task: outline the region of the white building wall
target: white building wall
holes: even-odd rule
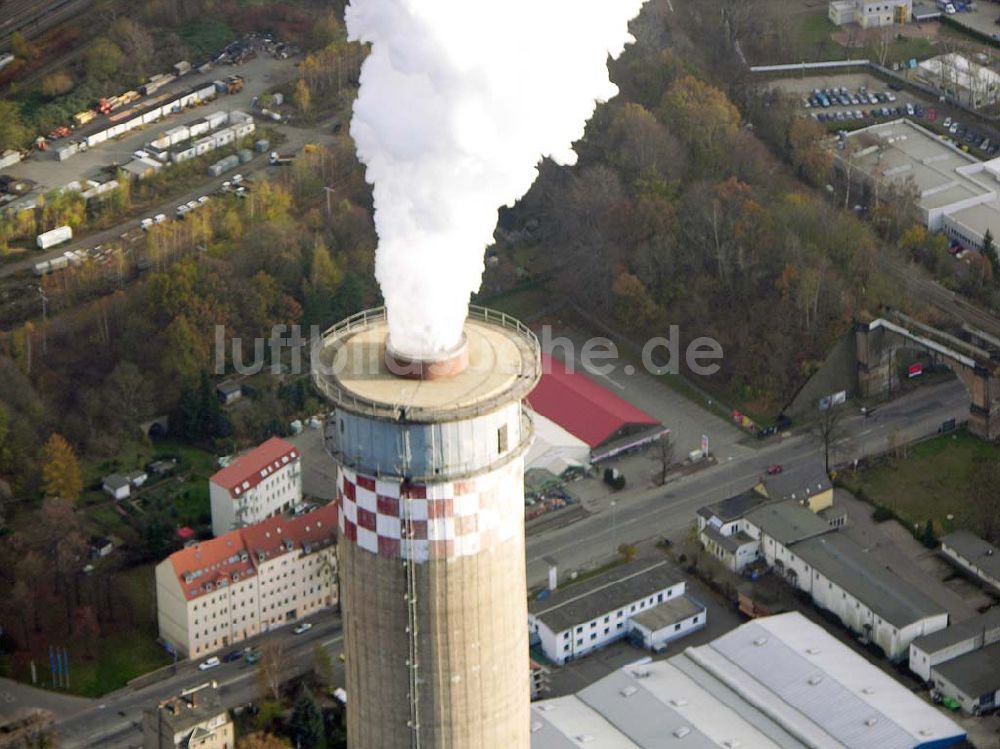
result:
[[[235,528],[235,503],[232,497],[226,489],[210,481],[210,501],[213,535],[217,537],[229,532]]]
[[[707,612],[703,610],[697,614],[667,627],[654,631],[636,622],[631,623],[632,628],[642,636],[644,648],[654,650],[665,646],[670,642],[685,636],[691,632],[703,628],[706,624]]]
[[[627,635],[631,628],[630,618],[633,613],[644,611],[666,601],[685,594],[685,582],[679,582],[620,608],[606,612],[591,620],[579,623],[570,628],[556,633],[551,631],[541,619],[529,613],[529,630],[538,634],[543,651],[550,660],[562,666],[569,661],[587,654]]]

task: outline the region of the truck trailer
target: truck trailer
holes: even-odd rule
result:
[[[62,226],[38,235],[36,239],[38,248],[44,250],[70,240],[73,236],[71,227],[67,226]]]

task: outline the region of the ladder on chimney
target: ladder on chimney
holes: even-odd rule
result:
[[[408,655],[407,664],[409,680],[408,690],[410,714],[409,726],[411,731],[410,749],[420,749],[419,672],[416,563],[414,557],[414,529],[411,508],[407,505],[403,533],[405,540],[403,560],[406,582],[407,624],[406,629],[408,644]],[[404,487],[402,502],[408,505],[410,498],[406,493]]]

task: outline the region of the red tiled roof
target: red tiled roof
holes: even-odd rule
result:
[[[187,601],[209,592],[204,587],[206,582],[213,582],[213,591],[224,577],[228,584],[233,582],[233,572],[241,579],[256,574],[257,557],[258,551],[264,551],[269,560],[307,543],[315,544],[327,540],[337,529],[337,508],[334,502],[304,515],[294,518],[274,517],[251,527],[235,530],[218,537],[180,550],[169,557]],[[291,550],[283,543],[286,539],[291,541]]]
[[[211,477],[210,481],[226,489],[232,494],[238,495],[252,488],[274,471],[299,457],[299,451],[290,443],[277,437],[272,437],[248,453],[239,457]]]
[[[170,560],[183,592],[187,599],[191,600],[207,592],[204,588],[205,584],[211,582],[214,589],[222,578],[227,579],[227,584],[233,581],[233,573],[237,573],[239,579],[256,573],[249,555],[246,550],[239,531],[232,531],[222,536],[187,547],[171,555]]]
[[[568,372],[564,363],[544,353],[542,359],[543,373],[538,384],[527,399],[532,409],[560,426],[593,448],[605,442],[623,427],[630,425],[659,425],[657,420],[582,374]]]
[[[243,540],[249,552],[255,557],[261,551],[265,552],[268,559],[279,556],[305,543],[315,543],[327,539],[336,530],[337,518],[337,508],[334,502],[299,517],[287,518],[279,515],[252,526],[242,529]],[[290,542],[291,548],[285,543]]]

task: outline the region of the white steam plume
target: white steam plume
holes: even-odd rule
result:
[[[379,239],[375,272],[388,308],[390,333],[395,348],[408,354],[425,355],[445,351],[458,343],[470,298],[481,283],[484,250],[492,241],[499,206],[513,204],[533,184],[541,156],[548,156],[563,164],[576,163],[572,143],[580,138],[596,104],[618,94],[607,70],[607,55],[617,57],[632,39],[626,26],[646,0],[351,0],[345,16],[350,39],[371,43],[371,53],[363,65],[351,129],[374,192],[376,226]]]

